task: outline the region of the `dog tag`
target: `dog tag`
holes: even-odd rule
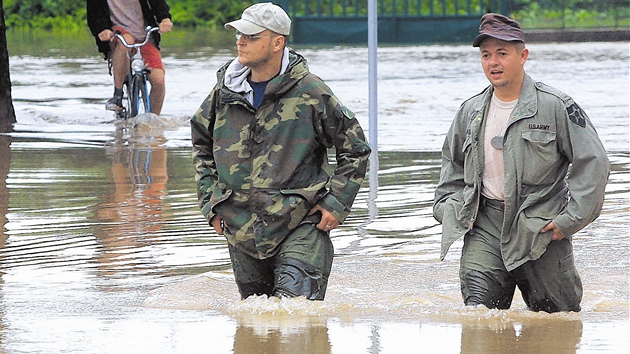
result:
[[[496,149],[498,150],[502,150],[503,148],[503,136],[494,136],[491,140],[491,146]]]

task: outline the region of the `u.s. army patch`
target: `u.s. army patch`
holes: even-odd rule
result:
[[[571,105],[566,108],[569,118],[572,122],[578,125],[583,128],[586,127],[586,120],[585,115],[581,108],[575,103],[572,103]]]

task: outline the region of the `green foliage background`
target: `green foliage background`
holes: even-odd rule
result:
[[[52,29],[66,31],[82,31],[86,26],[86,19],[85,0],[4,0],[6,24],[10,28],[21,28]],[[167,0],[170,7],[174,23],[182,27],[202,27],[215,28],[230,20],[237,18],[247,6],[251,5],[253,1],[241,0]]]
[[[511,0],[512,16],[528,28],[560,28],[625,27],[630,24],[630,0]],[[85,0],[3,0],[7,27],[15,29],[40,29],[67,32],[84,31],[86,27],[85,14]],[[170,7],[174,22],[178,28],[195,28],[216,29],[230,20],[238,18],[244,9],[257,0],[167,0]],[[497,5],[501,0],[424,0],[420,1],[378,0],[379,12],[386,14],[395,13],[412,15],[425,15],[433,13],[456,14],[486,12],[482,7],[492,4]],[[283,0],[279,3],[289,4],[291,15],[295,13],[347,15],[363,15],[367,13],[366,0]]]

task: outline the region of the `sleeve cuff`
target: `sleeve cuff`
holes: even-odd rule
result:
[[[321,200],[317,203],[323,208],[328,211],[336,217],[341,224],[345,220],[348,215],[350,210],[343,205],[336,197],[329,193]]]
[[[201,211],[208,223],[210,224],[212,219],[215,215],[211,207],[211,203],[206,203],[201,209]]]

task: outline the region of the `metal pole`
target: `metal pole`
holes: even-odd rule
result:
[[[376,201],[378,188],[378,172],[379,168],[378,151],[378,128],[377,87],[377,48],[378,44],[377,17],[377,0],[368,0],[368,73],[369,101],[368,105],[369,115],[369,143],[372,151],[369,160],[369,187],[368,210],[368,223],[376,218],[378,214],[378,209],[376,205]]]
[[[368,56],[369,96],[369,144],[375,154],[379,146],[378,145],[377,137],[378,135],[377,102],[377,48],[378,44],[377,21],[377,0],[368,0]]]

